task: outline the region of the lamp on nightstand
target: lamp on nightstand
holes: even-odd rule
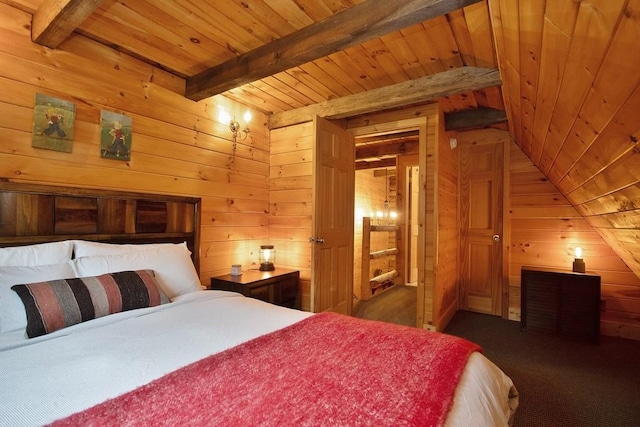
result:
[[[573,272],[585,273],[586,269],[585,263],[582,257],[582,248],[580,247],[576,247],[575,250],[575,258],[573,264],[573,269],[572,267]]]
[[[259,261],[260,265],[259,270],[262,271],[271,271],[275,269],[274,263],[275,261],[275,257],[276,253],[273,245],[260,245]]]

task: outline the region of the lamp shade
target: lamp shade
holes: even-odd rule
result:
[[[276,256],[276,252],[273,245],[260,245],[259,261],[260,265],[259,271],[270,271],[275,269],[274,263]]]

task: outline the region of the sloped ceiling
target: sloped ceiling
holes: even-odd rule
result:
[[[636,274],[640,277],[640,145],[640,57],[637,53],[640,36],[640,0],[558,1],[510,1],[488,0],[510,131],[516,142],[546,176],[579,211]]]
[[[640,0],[405,0],[397,3],[386,0],[217,0],[190,1],[132,0],[1,0],[33,14],[33,40],[59,50],[76,37],[88,37],[142,59],[185,80],[185,95],[194,98],[226,88],[221,94],[246,105],[271,114],[272,122],[306,114],[345,117],[344,105],[381,109],[438,99],[447,113],[471,113],[474,126],[506,126],[502,120],[487,119],[485,112],[505,111],[511,136],[541,171],[552,181],[639,277],[640,273],[640,119],[640,56],[637,52],[640,35]],[[410,92],[397,104],[376,104],[376,100]],[[486,78],[495,70],[500,70],[497,80]],[[215,102],[216,95],[201,102]]]

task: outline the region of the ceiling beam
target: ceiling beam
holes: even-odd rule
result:
[[[45,0],[33,15],[32,22],[31,38],[33,42],[51,48],[56,48],[89,16],[101,5],[103,0]]]
[[[384,157],[387,156],[393,156],[418,153],[419,143],[417,136],[409,139],[395,141],[386,143],[374,144],[356,145],[356,160],[360,160]]]
[[[473,67],[461,67],[413,80],[335,99],[312,105],[271,115],[269,119],[269,128],[273,129],[292,125],[312,120],[315,115],[329,119],[336,119],[414,104],[427,102],[455,94],[498,86],[502,84],[498,70]]]
[[[416,139],[419,135],[419,131],[415,130],[410,130],[408,131],[394,132],[394,133],[379,135],[359,136],[356,140],[356,146],[361,145],[377,144],[397,141],[398,140],[411,140],[412,137]]]
[[[185,97],[197,101],[286,70],[376,38],[478,2],[483,0],[404,0],[400,2],[385,0],[367,0],[357,5],[241,55],[215,67],[203,71],[187,79]]]
[[[474,129],[487,127],[493,125],[507,122],[506,111],[483,107],[473,109],[469,109],[445,114],[445,131],[457,131],[469,129]]]
[[[371,161],[355,161],[355,170],[373,169],[378,168],[385,168],[396,167],[396,158],[390,158],[386,159]]]

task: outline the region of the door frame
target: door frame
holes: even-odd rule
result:
[[[411,154],[409,155],[399,155],[396,163],[397,191],[398,197],[396,202],[397,210],[407,213],[410,209],[408,193],[409,192],[407,178],[407,170],[414,166],[419,166],[419,154]],[[397,268],[405,283],[409,283],[409,279],[411,275],[410,270],[410,253],[407,248],[410,244],[411,237],[409,232],[410,225],[406,214],[399,222],[401,236],[400,241],[404,243],[404,248],[398,246],[398,264]],[[405,195],[401,200],[400,195]]]
[[[371,125],[359,126],[347,129],[356,137],[362,137],[377,136],[409,131],[418,131],[419,135],[419,179],[420,183],[419,198],[419,211],[423,213],[426,211],[426,199],[425,195],[427,163],[427,137],[428,115],[402,119]],[[425,226],[424,221],[420,221],[418,233],[418,270],[416,328],[434,329],[434,325],[432,325],[432,318],[426,314],[432,312],[432,307],[426,307],[425,300],[433,301],[435,289],[434,287],[430,295],[426,295],[424,259],[425,238]]]
[[[478,129],[465,132],[475,132],[483,138],[501,141],[503,150],[502,155],[502,211],[499,213],[502,218],[502,235],[501,239],[502,251],[501,267],[502,281],[500,290],[501,294],[500,316],[504,319],[509,319],[510,278],[509,277],[510,253],[509,247],[510,243],[510,211],[509,207],[510,195],[510,164],[512,140],[508,132],[500,129]],[[464,139],[464,132],[461,132],[457,135],[459,139]],[[463,296],[461,292],[459,296],[460,300],[459,305],[462,306],[462,300]],[[461,198],[459,194],[459,204]],[[461,245],[460,250],[464,250]]]

